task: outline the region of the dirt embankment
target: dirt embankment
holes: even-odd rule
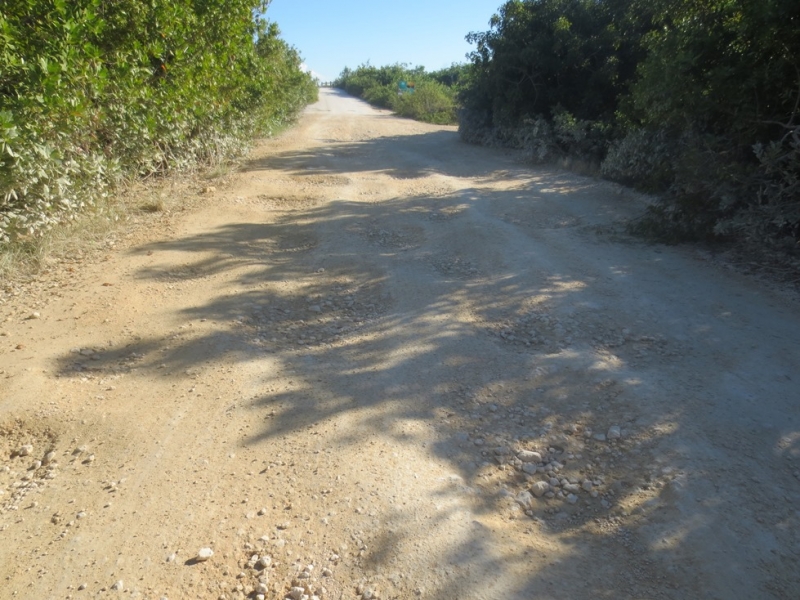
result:
[[[701,251],[647,245],[625,237],[620,224],[640,210],[643,200],[613,185],[519,164],[510,155],[460,144],[454,130],[395,118],[327,89],[297,127],[258,148],[243,169],[209,201],[140,238],[114,246],[97,262],[66,265],[23,286],[6,284],[0,309],[0,598],[396,598],[461,599],[534,598],[797,598],[800,594],[800,394],[800,320],[797,301],[716,265]]]

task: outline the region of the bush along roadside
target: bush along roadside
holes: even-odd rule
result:
[[[658,195],[660,200],[633,229],[665,241],[715,240],[800,254],[800,4],[789,0],[727,0],[720,2],[669,0],[618,2],[595,2],[591,0],[512,0],[502,5],[487,31],[466,36],[476,46],[460,94],[459,130],[465,142],[523,148],[534,161],[576,160],[590,167],[586,170]]]
[[[0,13],[0,245],[37,236],[55,224],[70,220],[111,193],[123,181],[219,162],[243,152],[253,135],[269,134],[316,97],[317,89],[312,78],[301,70],[300,55],[280,38],[277,26],[263,18],[268,3],[249,0],[206,0],[199,2],[155,0],[145,3],[134,0],[11,0]]]
[[[401,116],[435,124],[455,124],[457,120],[457,94],[465,80],[468,66],[455,64],[439,71],[428,72],[422,67],[410,68],[402,63],[380,67],[362,65],[353,70],[345,68],[333,85],[350,94],[363,99],[375,106],[392,110]]]

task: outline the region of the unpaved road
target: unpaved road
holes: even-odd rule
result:
[[[800,312],[796,301],[714,264],[699,250],[646,245],[619,234],[619,223],[642,209],[642,200],[613,186],[552,170],[528,168],[502,153],[460,144],[454,130],[398,119],[327,89],[297,127],[259,147],[245,168],[211,200],[92,262],[63,264],[25,286],[6,285],[0,315],[0,598],[228,598],[263,597],[477,599],[704,598],[800,598]],[[193,560],[201,547],[214,550],[210,561]]]

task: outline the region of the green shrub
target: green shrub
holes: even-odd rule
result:
[[[456,106],[453,92],[445,86],[435,81],[423,81],[416,84],[415,91],[400,95],[396,95],[392,103],[392,108],[398,115],[426,122],[437,124],[456,124]]]
[[[453,65],[446,69],[428,74],[423,67],[410,68],[406,65],[398,64],[378,68],[365,64],[354,69],[345,68],[333,85],[352,95],[362,98],[371,104],[384,108],[390,108],[402,116],[437,124],[456,124],[456,86],[462,80],[467,67],[463,65]],[[414,85],[414,91],[404,91],[399,88],[401,82]]]
[[[612,143],[601,166],[601,171],[604,177],[628,185],[633,185],[650,192],[663,192],[667,190],[674,179],[675,173],[676,144],[667,135],[665,130],[649,130],[641,128],[631,131],[622,139]]]
[[[253,14],[265,11],[267,3],[254,0],[207,0],[192,2],[121,0],[9,0],[0,14],[0,243],[37,234],[56,223],[70,218],[108,193],[122,179],[154,175],[204,162],[213,163],[242,151],[252,134],[267,131],[289,118],[317,93],[313,80],[300,70],[299,54],[280,39],[278,28]]]
[[[365,90],[362,95],[363,99],[375,106],[383,108],[391,108],[394,101],[397,96],[398,92],[396,85],[389,84],[387,85],[376,85]]]
[[[593,0],[509,0],[491,20],[489,31],[469,34],[467,39],[476,45],[461,91],[460,134],[465,141],[523,148],[536,160],[602,160],[601,171],[606,177],[661,194],[661,200],[635,227],[668,239],[722,239],[788,246],[800,242],[798,127],[800,120],[800,4],[795,0],[670,0],[597,2]]]

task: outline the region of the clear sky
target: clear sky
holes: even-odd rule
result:
[[[413,66],[423,65],[428,71],[467,61],[464,55],[474,48],[463,39],[470,31],[486,31],[491,17],[503,3],[503,0],[405,0],[388,2],[352,0],[337,2],[330,0],[272,0],[267,12],[267,18],[278,23],[283,39],[298,49],[308,67],[324,82],[336,78],[345,67],[354,68],[369,61],[374,67],[397,63],[409,63]]]

